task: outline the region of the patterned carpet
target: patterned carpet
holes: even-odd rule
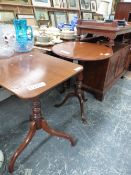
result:
[[[75,147],[71,147],[69,143],[66,140],[50,136],[41,130],[39,130],[29,145],[16,161],[14,175],[131,175],[131,80],[120,79],[107,94],[103,102],[97,101],[90,93],[86,93],[88,100],[85,105],[86,113],[88,116],[88,125],[83,125],[80,120],[80,113],[78,100],[75,98],[70,99],[65,105],[59,108],[55,108],[54,104],[62,99],[64,95],[59,94],[59,87],[56,88],[41,96],[42,107],[44,116],[53,127],[71,134],[78,140]],[[11,156],[26,135],[28,130],[28,116],[30,113],[30,102],[19,99],[13,96],[0,103],[0,147],[4,152],[8,163]],[[8,175],[7,171],[4,175]]]

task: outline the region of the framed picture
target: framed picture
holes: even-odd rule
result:
[[[0,10],[0,23],[12,24],[13,23],[13,19],[15,19],[15,15],[14,11],[10,10]]]
[[[7,1],[3,0],[0,0],[0,3],[15,4],[31,4],[30,1],[31,0],[5,0]]]
[[[60,7],[63,8],[67,8],[67,1],[65,0],[60,0]]]
[[[35,8],[34,12],[36,20],[38,21],[39,20],[49,20],[48,12],[47,11],[40,8],[41,9],[37,9]]]
[[[58,25],[60,23],[67,23],[67,13],[65,12],[54,12],[56,21],[56,25]]]
[[[51,0],[32,0],[32,4],[36,6],[45,6],[50,7],[51,6],[50,1]]]
[[[90,7],[90,0],[81,0],[81,9],[88,10],[92,9]]]
[[[69,12],[68,15],[68,22],[71,23],[71,19],[72,20],[74,16],[78,16],[78,13]]]
[[[53,0],[53,6],[57,8],[57,7],[60,8],[60,0]]]
[[[56,21],[55,17],[54,12],[49,12],[50,25],[53,27],[56,27]]]
[[[34,8],[25,7],[23,6],[19,6],[19,13],[22,14],[34,14],[33,9]],[[17,9],[17,11],[16,14],[18,11]]]
[[[16,14],[17,18],[20,19],[26,19],[27,20],[27,24],[31,26],[37,26],[37,23],[34,15],[32,14]]]
[[[68,8],[77,9],[78,7],[78,1],[74,0],[68,0]]]
[[[96,1],[91,1],[91,10],[92,12],[96,12],[97,8],[96,3]]]
[[[92,20],[93,16],[91,12],[86,13],[88,12],[83,12],[83,19],[88,20]]]
[[[104,20],[104,19],[103,15],[99,14],[93,14],[93,19],[96,20],[100,20],[100,21]]]

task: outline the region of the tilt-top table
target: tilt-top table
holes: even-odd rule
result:
[[[41,110],[41,106],[40,102],[39,95],[45,92],[59,84],[83,70],[83,67],[79,65],[63,60],[44,54],[38,50],[33,49],[31,52],[19,54],[12,57],[8,59],[1,59],[0,62],[0,85],[12,92],[20,98],[25,99],[31,99],[33,103],[32,112],[32,114],[30,118],[30,128],[26,138],[16,151],[11,159],[9,166],[9,171],[11,174],[14,170],[14,165],[17,158],[29,143],[38,129],[42,129],[51,135],[61,137],[65,139],[69,140],[72,146],[75,145],[75,140],[69,135],[55,130],[50,127],[49,126],[47,122],[44,118],[42,118]]]
[[[88,61],[104,60],[111,56],[113,53],[112,49],[104,45],[97,44],[93,43],[81,42],[74,42],[70,41],[72,42],[61,43],[54,46],[52,48],[53,53],[65,59],[73,61],[73,60],[77,60],[79,63],[80,64],[84,66],[84,63]],[[79,99],[81,110],[81,118],[84,123],[86,123],[86,119],[84,109],[84,103],[86,100],[84,96],[84,91],[82,91],[83,79],[83,72],[79,72],[81,73],[77,74],[77,78],[75,91],[73,92],[68,93],[67,95],[61,103],[57,105],[58,107],[64,104],[69,97],[75,96]]]

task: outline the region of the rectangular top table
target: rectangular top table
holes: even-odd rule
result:
[[[41,106],[40,100],[38,96],[43,93],[59,84],[64,81],[83,70],[83,67],[77,64],[76,64],[44,54],[40,51],[35,49],[30,52],[26,53],[17,54],[14,56],[7,59],[0,59],[0,85],[4,87],[15,94],[16,95],[21,98],[28,99],[32,99],[33,104],[32,109],[32,113],[30,119],[30,128],[28,133],[25,139],[13,155],[10,162],[9,167],[9,171],[11,174],[14,170],[14,165],[17,158],[26,147],[29,143],[35,134],[36,130],[41,129],[45,131],[51,135],[61,137],[68,140],[71,144],[72,146],[75,145],[75,140],[69,135],[63,132],[58,131],[51,128],[48,124],[46,120],[42,117]]]
[[[21,98],[23,98],[27,99],[35,97],[48,90],[52,88],[62,82],[81,71],[82,71],[83,67],[79,65],[65,61],[61,59],[44,54],[39,50],[34,49],[31,52],[19,54],[7,59],[0,59],[0,85],[4,87],[15,94]]]

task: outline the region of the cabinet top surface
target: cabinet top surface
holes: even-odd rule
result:
[[[4,87],[15,94],[21,98],[26,98],[24,99],[33,98],[50,89],[62,82],[81,71],[82,71],[83,67],[77,64],[76,64],[63,60],[44,54],[38,50],[35,49],[31,51],[31,52],[18,54],[14,56],[7,59],[0,59],[0,85]]]
[[[80,29],[85,29],[105,31],[106,33],[106,31],[109,32],[115,32],[119,34],[119,32],[127,33],[131,32],[131,22],[128,22],[127,25],[123,26],[118,26],[117,21],[115,21],[111,23],[100,22],[92,21],[91,22],[86,20],[78,20],[78,23],[77,28]]]
[[[73,59],[84,61],[90,61],[103,60],[109,58],[111,55],[112,57],[113,52],[112,48],[110,48],[102,44],[91,43],[83,42],[68,42],[64,43],[58,44],[52,47],[52,51],[56,54],[58,55],[72,60]]]

